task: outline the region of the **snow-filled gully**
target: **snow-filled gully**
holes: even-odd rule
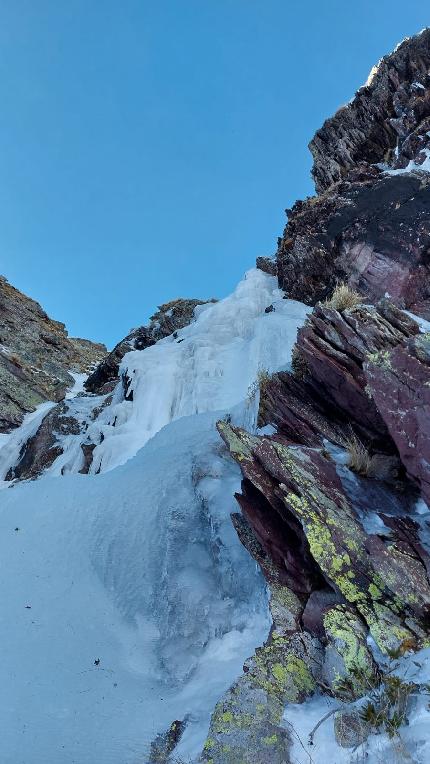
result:
[[[255,402],[248,392],[260,369],[271,371],[288,366],[298,327],[304,322],[308,307],[283,298],[274,278],[253,269],[226,300],[197,309],[195,323],[142,352],[126,354],[121,371],[129,378],[134,400],[125,400],[121,381],[110,403],[92,420],[101,398],[78,395],[67,400],[71,411],[86,428],[85,434],[63,436],[64,453],[38,481],[14,485],[1,493],[0,536],[2,673],[0,762],[7,764],[144,764],[150,742],[175,719],[188,719],[179,754],[185,759],[196,757],[201,749],[215,702],[240,672],[244,660],[265,639],[269,626],[265,584],[253,561],[239,543],[229,516],[236,509],[233,496],[240,484],[240,471],[226,454],[215,428],[216,419],[228,412],[236,422],[255,427]],[[45,405],[0,444],[0,478],[15,464],[24,441],[33,435],[50,405]],[[82,439],[96,442],[92,474],[80,475]]]

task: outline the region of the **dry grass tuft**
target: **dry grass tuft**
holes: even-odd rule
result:
[[[345,283],[338,283],[335,288],[332,295],[324,302],[324,306],[339,311],[341,311],[352,308],[363,302],[363,297],[359,293],[352,289]]]
[[[371,457],[369,452],[365,446],[354,433],[351,433],[350,437],[346,440],[345,445],[349,455],[348,466],[351,470],[362,476],[367,476],[369,473],[371,462]]]
[[[271,378],[271,376],[268,370],[264,368],[259,368],[257,373],[257,377],[252,384],[249,385],[247,393],[247,399],[249,403],[256,398],[257,392],[263,393],[267,385]]]
[[[295,377],[302,380],[308,375],[309,371],[307,363],[299,348],[296,343],[293,348],[292,352],[291,361],[291,366]]]

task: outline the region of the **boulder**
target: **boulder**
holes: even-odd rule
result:
[[[358,710],[352,709],[341,709],[334,715],[334,732],[338,745],[344,748],[356,748],[368,739],[371,730],[370,725],[363,721]]]

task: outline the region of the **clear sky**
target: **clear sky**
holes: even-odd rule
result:
[[[19,288],[41,302],[50,315],[65,322],[70,333],[114,344],[133,327],[145,322],[158,304],[178,296],[205,297],[227,295],[258,255],[273,253],[285,222],[285,207],[313,192],[307,143],[317,128],[363,84],[372,65],[404,37],[416,33],[430,23],[430,8],[421,0],[222,0],[0,0],[0,272]]]

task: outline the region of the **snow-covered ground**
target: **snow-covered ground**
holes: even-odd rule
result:
[[[144,351],[126,354],[122,366],[134,398],[125,401],[123,383],[118,384],[111,403],[93,418],[106,398],[79,395],[81,378],[68,399],[69,408],[88,429],[84,434],[64,436],[65,453],[39,481],[13,485],[0,493],[0,579],[1,717],[0,762],[11,764],[145,764],[149,742],[175,719],[187,718],[188,724],[181,746],[182,757],[195,757],[201,748],[215,702],[241,671],[242,663],[264,639],[269,627],[265,586],[259,571],[236,537],[230,518],[241,472],[227,455],[215,429],[215,420],[229,411],[234,420],[251,428],[255,423],[256,399],[247,394],[260,369],[287,368],[297,329],[309,309],[301,304],[283,299],[274,278],[252,270],[231,296],[213,305],[199,307],[195,323]],[[0,441],[0,478],[15,464],[24,441],[33,434],[51,404],[28,417],[21,428]],[[82,439],[90,435],[97,444],[92,474],[79,476]],[[265,314],[265,308],[273,304],[275,310]]]
[[[428,708],[429,695],[424,692],[413,698],[408,716],[408,724],[403,726],[398,737],[391,739],[384,733],[370,735],[367,741],[354,749],[342,748],[338,745],[334,733],[333,715],[320,725],[310,741],[310,734],[323,717],[332,710],[343,707],[339,701],[318,694],[303,705],[288,705],[284,715],[285,726],[289,729],[293,743],[290,761],[296,764],[325,764],[329,761],[333,764],[427,764],[430,760],[430,717]],[[430,648],[402,659],[398,663],[399,667],[395,672],[405,681],[423,685],[430,682]],[[356,705],[362,705],[360,700]]]
[[[236,675],[244,659],[265,636],[268,626],[264,584],[255,566],[235,536],[229,513],[235,509],[233,494],[241,480],[236,468],[221,450],[212,413],[180,420],[164,429],[128,464],[101,476],[72,475],[61,479],[46,478],[1,492],[0,551],[1,716],[0,761],[5,764],[106,764],[136,764],[144,761],[148,742],[175,719],[190,715],[189,754],[202,746],[211,708]]]

